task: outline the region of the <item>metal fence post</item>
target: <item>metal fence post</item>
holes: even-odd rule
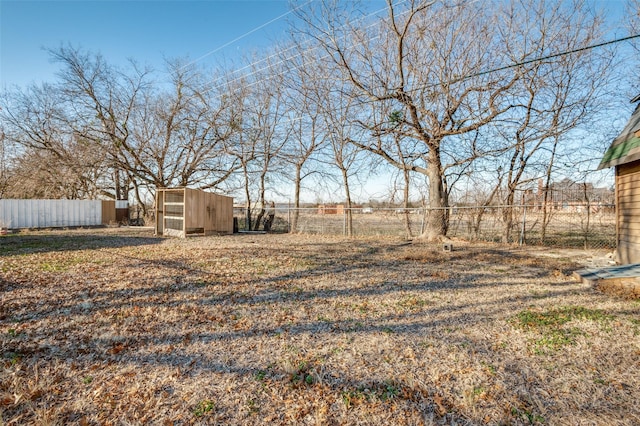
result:
[[[343,208],[343,236],[346,236],[347,234],[347,209],[345,208]]]
[[[520,244],[521,246],[525,244],[525,240],[526,220],[526,216],[527,210],[525,205],[523,205],[523,213],[521,230],[519,246]]]

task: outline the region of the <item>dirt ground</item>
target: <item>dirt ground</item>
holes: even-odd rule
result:
[[[353,239],[283,235],[242,235],[192,238],[187,240],[154,238],[149,230],[117,229],[35,232],[0,237],[0,425],[53,424],[103,425],[138,424],[184,425],[197,424],[403,425],[439,424],[446,425],[639,425],[640,413],[640,302],[603,294],[574,279],[571,273],[585,266],[601,266],[610,260],[606,253],[518,248],[455,242],[453,252],[444,252],[440,246],[408,243],[399,239]]]

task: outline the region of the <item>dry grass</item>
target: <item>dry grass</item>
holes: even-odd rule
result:
[[[0,424],[7,424],[389,424],[551,424],[640,425],[640,303],[601,294],[570,278],[578,264],[564,256],[487,246],[458,245],[450,254],[433,247],[405,244],[398,240],[346,239],[284,235],[249,235],[173,240],[157,239],[140,232],[108,229],[96,231],[48,232],[0,238]]]

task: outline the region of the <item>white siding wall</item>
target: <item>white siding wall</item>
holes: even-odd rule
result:
[[[96,226],[102,224],[102,205],[100,200],[32,200],[0,199],[0,225],[13,229],[22,228],[39,228],[85,226]]]

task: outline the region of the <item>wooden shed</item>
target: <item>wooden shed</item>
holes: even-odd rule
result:
[[[615,191],[617,246],[616,261],[621,264],[640,263],[640,106],[638,104],[629,121],[619,136],[614,139],[610,147],[606,152],[598,168],[615,167]],[[640,101],[640,94],[630,102],[636,103]]]
[[[156,195],[156,235],[183,237],[195,235],[208,235],[220,233],[233,233],[233,198],[200,190],[185,188],[158,188]]]

